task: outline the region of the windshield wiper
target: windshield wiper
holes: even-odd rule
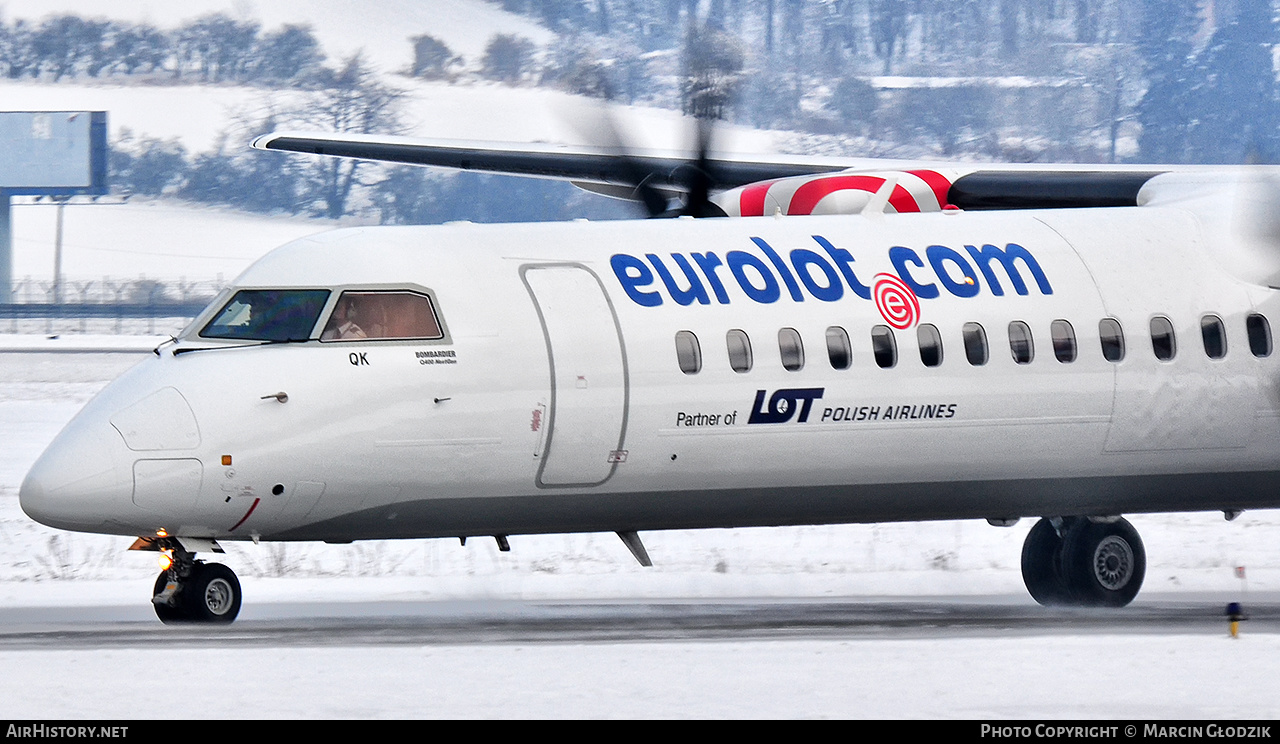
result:
[[[269,345],[296,343],[303,343],[311,340],[311,338],[302,338],[273,339],[267,340],[254,340],[254,343],[200,347],[185,347],[174,349],[172,353],[175,356],[179,354],[190,352],[201,351],[225,349],[226,350],[233,349],[254,348]]]
[[[167,344],[177,342],[177,336],[169,335],[167,339],[159,344],[152,350],[158,356],[162,355],[159,350]]]

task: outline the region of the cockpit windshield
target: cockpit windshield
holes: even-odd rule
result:
[[[301,341],[308,339],[330,294],[329,290],[242,290],[237,292],[199,335],[205,338],[268,341],[276,342]]]
[[[430,297],[415,291],[343,291],[320,338],[322,342],[331,341],[412,339],[440,339],[443,335]]]

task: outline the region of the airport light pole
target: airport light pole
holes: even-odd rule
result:
[[[63,277],[62,266],[65,205],[71,204],[79,206],[94,205],[102,206],[123,204],[128,201],[129,195],[114,197],[54,195],[50,196],[37,196],[28,205],[53,204],[57,207],[55,226],[54,257],[52,295],[52,304],[61,304],[63,300]],[[3,303],[11,301],[6,298]],[[0,232],[4,229],[0,224]]]
[[[6,191],[0,189],[0,304],[8,304],[12,302],[12,264],[11,195]]]
[[[62,304],[62,253],[64,209],[67,201],[66,197],[53,197],[57,207],[56,218],[54,264],[53,285],[53,304]]]

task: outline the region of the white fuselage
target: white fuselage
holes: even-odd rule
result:
[[[1257,317],[1280,318],[1276,292],[1232,275],[1217,253],[1226,237],[1207,234],[1195,214],[1175,207],[1078,210],[347,229],[291,243],[262,258],[179,339],[113,382],[72,421],[33,469],[21,492],[23,509],[50,526],[115,534],[344,541],[359,539],[1051,515],[1105,516],[1144,511],[1235,509],[1280,505],[1280,356],[1261,347]],[[205,339],[198,335],[234,290],[322,288],[332,292],[308,342],[266,344]],[[320,341],[321,331],[342,290],[398,290],[431,294],[444,330],[441,339]],[[908,308],[863,297],[885,273],[904,281],[918,298],[919,313],[893,332],[894,364],[873,349],[873,329]],[[1100,322],[1109,317],[1123,329],[1123,359],[1104,359]],[[1158,360],[1151,330],[1156,317],[1168,318],[1174,331],[1173,358]],[[1074,332],[1074,361],[1059,361],[1050,327],[1061,319]],[[1202,328],[1207,315],[1221,319],[1226,354],[1210,359]],[[1031,361],[1018,364],[1009,338],[1014,321],[1031,330]],[[750,370],[731,369],[729,331],[750,342]],[[941,363],[925,366],[920,323],[938,330]],[[972,365],[964,343],[981,325],[988,359]],[[841,368],[841,330],[847,336],[853,362]]]

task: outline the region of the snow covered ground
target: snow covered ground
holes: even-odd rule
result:
[[[174,691],[164,680],[186,681],[172,714],[201,719],[281,718],[311,720],[336,718],[850,718],[1007,720],[1012,719],[1211,720],[1274,719],[1280,712],[1275,691],[1275,659],[1280,651],[1280,635],[1228,638],[1104,636],[927,640],[708,642],[330,648],[225,648],[36,652],[0,652],[0,716],[11,718],[152,719],[169,709],[158,700]]]
[[[211,151],[236,122],[261,120],[270,111],[286,111],[297,107],[301,93],[244,86],[166,86],[126,85],[110,79],[52,84],[0,79],[0,100],[5,110],[107,110],[110,138],[114,141],[126,128],[136,136],[178,140],[191,152]],[[554,90],[481,82],[463,86],[391,76],[384,81],[405,93],[402,104],[403,134],[410,136],[487,141],[610,144],[598,129],[603,104]],[[621,106],[613,109],[631,148],[671,150],[692,147],[694,126],[676,111],[638,106]],[[774,153],[794,135],[726,124],[716,128],[715,148],[721,152]],[[247,139],[226,141],[227,148],[249,147]],[[511,118],[513,109],[522,112],[518,120]]]
[[[253,261],[281,243],[334,227],[328,221],[254,215],[143,200],[132,200],[123,204],[66,206],[63,230],[63,273],[68,281],[93,281],[108,275],[120,279],[144,277],[152,279],[204,281],[231,281]],[[13,207],[13,275],[16,281],[28,278],[45,281],[52,280],[56,208],[47,204],[18,204]],[[67,296],[74,299],[74,287]]]

